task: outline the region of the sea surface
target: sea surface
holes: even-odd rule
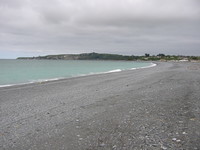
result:
[[[141,68],[154,66],[156,64],[140,62],[126,61],[99,61],[93,60],[95,61],[83,60],[10,60],[0,59],[0,87],[7,86],[9,86],[19,84],[24,84],[38,82],[54,80],[65,78],[80,76],[94,74],[103,73],[116,72],[124,70]]]

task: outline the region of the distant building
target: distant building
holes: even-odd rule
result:
[[[188,58],[184,58],[180,60],[178,61],[180,62],[188,62],[189,61]]]

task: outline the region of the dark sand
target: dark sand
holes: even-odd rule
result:
[[[165,149],[180,150],[185,149],[187,150],[200,149],[200,64],[196,63],[159,63],[156,67],[144,69],[119,72],[115,73],[87,76],[68,79],[45,83],[40,83],[21,86],[9,87],[0,88],[0,149],[29,150],[59,150],[63,149],[70,150],[94,150],[111,149],[122,150],[141,149],[156,150]]]

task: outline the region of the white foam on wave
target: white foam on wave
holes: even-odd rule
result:
[[[117,69],[109,71],[107,73],[119,72],[123,70],[120,69]]]
[[[5,87],[14,86],[11,84],[7,84],[9,85],[0,85],[0,87]]]
[[[141,69],[154,67],[158,65],[157,64],[151,63],[151,65],[143,67],[133,68],[129,69],[132,70]]]
[[[24,85],[34,83],[32,82],[28,82],[26,83],[22,83],[12,84],[0,85],[0,89],[2,87],[7,87],[19,85]]]
[[[96,72],[91,72],[88,74],[82,74],[74,76],[74,77],[83,76],[88,76],[92,75],[101,74],[111,73],[123,71],[120,69],[114,69],[116,70],[112,70],[104,72],[98,72],[94,73]]]
[[[143,67],[139,67],[142,68],[149,68],[157,66],[157,64],[151,63],[151,65],[149,66]]]
[[[44,79],[34,80],[23,83],[12,84],[0,85],[0,87],[7,87],[19,85],[24,85],[36,83],[42,83],[50,81],[54,81],[62,79],[65,79],[63,78],[53,78],[51,79]]]
[[[27,83],[41,83],[50,81],[54,81],[62,79],[65,79],[63,78],[54,78],[50,79],[43,79],[33,80]]]
[[[132,68],[129,70],[136,70],[138,68]]]

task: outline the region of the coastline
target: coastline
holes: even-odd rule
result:
[[[9,87],[16,86],[20,86],[34,84],[39,84],[47,82],[55,81],[59,80],[63,80],[73,78],[85,76],[87,76],[101,74],[113,73],[118,72],[130,70],[141,69],[149,68],[154,67],[158,64],[150,62],[149,61],[150,65],[149,66],[143,67],[134,68],[126,69],[120,69],[112,70],[104,72],[91,73],[87,74],[81,74],[70,77],[61,77],[49,79],[39,79],[35,81],[33,81],[21,83],[12,84],[0,85],[0,88]]]
[[[178,63],[158,62],[158,66],[150,68],[133,70],[128,70],[115,73],[99,74],[65,79],[37,84],[0,88],[0,104],[1,108],[0,123],[0,149],[44,149],[48,150],[59,149],[68,149],[72,150],[81,149],[151,149],[199,149],[200,145],[198,140],[200,136],[199,116],[200,98],[200,75],[200,63]]]

